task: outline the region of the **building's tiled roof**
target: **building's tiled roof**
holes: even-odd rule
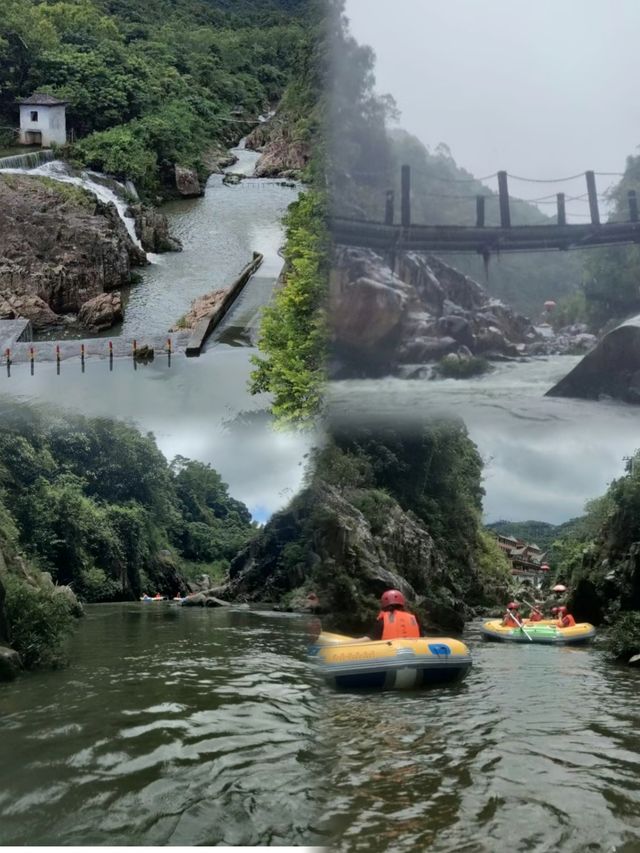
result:
[[[43,93],[35,93],[28,98],[19,100],[18,103],[22,105],[30,105],[49,106],[64,105],[68,102],[58,99],[57,97]]]

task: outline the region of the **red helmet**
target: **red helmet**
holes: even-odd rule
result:
[[[561,606],[559,607],[558,608],[558,613],[565,614],[567,613],[567,607],[565,606]]]
[[[383,610],[392,606],[398,606],[402,607],[406,606],[406,600],[403,594],[398,590],[392,589],[384,592],[381,597],[381,606]]]
[[[514,610],[519,609],[519,605],[520,606],[518,602],[513,601],[508,604],[507,607],[508,610]]]
[[[560,608],[556,607],[554,607],[551,609],[551,613],[555,614],[559,612]]]

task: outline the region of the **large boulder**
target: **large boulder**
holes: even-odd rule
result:
[[[640,315],[627,321],[610,332],[581,360],[571,372],[547,392],[547,396],[589,399],[612,398],[631,403],[640,404]]]
[[[175,185],[178,193],[184,197],[197,197],[203,195],[203,190],[197,173],[192,169],[176,165],[175,168]]]
[[[159,253],[167,251],[179,251],[183,248],[181,242],[170,234],[167,217],[158,211],[139,204],[130,206],[129,212],[134,218],[136,233],[145,252]]]
[[[333,343],[332,375],[344,378],[350,376],[407,375],[403,366],[433,363],[460,347],[466,347],[472,355],[485,355],[491,358],[515,357],[539,338],[530,321],[490,296],[481,285],[435,257],[414,252],[399,253],[395,258],[385,259],[372,250],[342,247],[336,251],[330,281],[329,313]]]
[[[114,292],[101,294],[83,304],[78,314],[78,319],[81,324],[93,331],[100,331],[108,329],[123,320],[123,313],[121,297],[119,292]]]
[[[0,645],[0,682],[14,680],[22,668],[21,660],[19,654],[8,646]]]
[[[60,324],[61,319],[49,306],[45,301],[36,295],[20,293],[13,293],[9,290],[2,290],[0,294],[0,319],[12,319],[23,318],[29,320],[35,330],[44,330]]]

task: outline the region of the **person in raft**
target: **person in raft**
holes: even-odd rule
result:
[[[558,621],[556,622],[558,628],[565,628],[572,627],[576,625],[576,621],[572,614],[568,613],[568,610],[566,606],[562,606],[553,609],[557,612]]]
[[[529,621],[534,622],[538,622],[543,620],[543,614],[541,610],[537,606],[533,606],[529,616]]]
[[[519,612],[519,603],[512,601],[507,606],[507,612],[502,622],[502,626],[507,627],[521,627],[522,623],[522,619]]]
[[[381,609],[374,626],[369,635],[370,640],[387,640],[413,638],[418,638],[425,635],[416,616],[406,610],[406,598],[399,590],[392,589],[384,592],[381,597]]]

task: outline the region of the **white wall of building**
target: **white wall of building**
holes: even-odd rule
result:
[[[32,104],[21,104],[20,109],[20,143],[25,144],[36,144],[36,140],[28,134],[32,133],[40,133],[42,147],[49,147],[53,144],[62,145],[66,143],[66,118],[64,105],[51,106]]]

